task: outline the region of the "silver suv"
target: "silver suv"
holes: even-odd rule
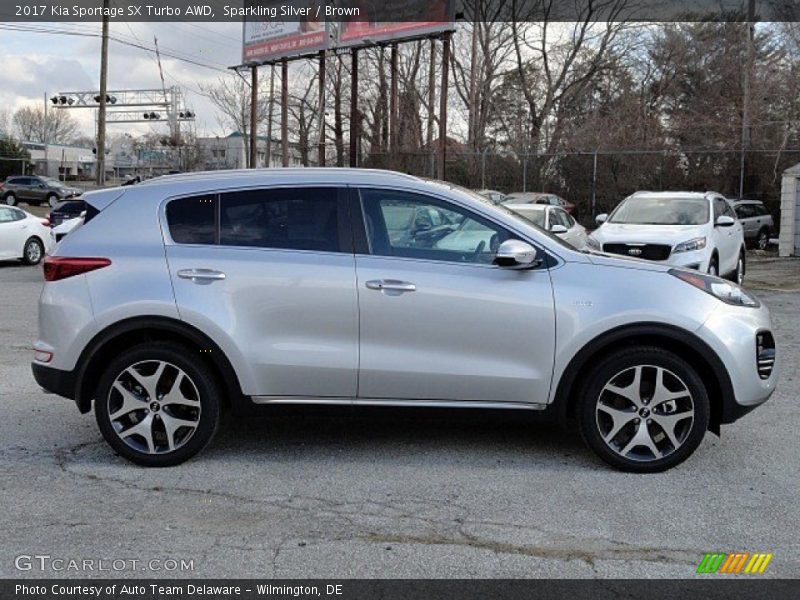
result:
[[[768,399],[776,387],[777,367],[768,309],[735,284],[709,275],[628,258],[582,252],[479,195],[453,186],[390,172],[328,168],[236,171],[162,177],[136,186],[88,193],[85,224],[65,238],[47,259],[32,373],[45,389],[75,400],[81,413],[93,409],[101,432],[116,453],[147,467],[173,465],[192,457],[211,441],[224,408],[242,412],[263,404],[329,404],[513,409],[545,412],[577,424],[586,443],[605,461],[626,471],[661,471],[682,462],[697,448],[706,432],[732,422]]]

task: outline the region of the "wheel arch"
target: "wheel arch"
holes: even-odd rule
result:
[[[86,413],[90,411],[96,388],[105,366],[122,350],[138,343],[145,343],[149,341],[171,341],[181,343],[197,351],[201,361],[208,367],[223,387],[224,393],[223,403],[237,409],[244,405],[246,401],[237,375],[230,361],[218,345],[206,334],[189,324],[169,317],[150,316],[130,318],[111,325],[94,336],[79,357],[75,391],[75,400],[81,413]]]
[[[595,364],[594,359],[624,347],[639,344],[659,347],[673,352],[688,362],[696,369],[708,392],[711,408],[709,430],[719,435],[721,423],[729,422],[734,394],[730,377],[720,358],[705,342],[691,332],[674,326],[658,323],[640,323],[617,327],[598,336],[585,345],[571,360],[563,372],[556,389],[554,404],[559,419],[567,422],[575,419],[579,387]]]

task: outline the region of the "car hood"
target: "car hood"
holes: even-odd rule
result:
[[[703,226],[699,225],[649,225],[605,223],[591,234],[593,238],[602,243],[646,243],[674,245],[703,235]]]

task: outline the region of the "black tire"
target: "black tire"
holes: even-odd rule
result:
[[[729,275],[728,279],[731,281],[740,285],[743,283],[746,272],[746,253],[743,247],[740,251],[739,257],[737,260],[737,266],[735,270]]]
[[[4,203],[10,206],[14,206],[17,204],[17,200],[15,194],[11,193],[7,193],[4,198]]]
[[[716,255],[713,255],[710,261],[707,273],[715,276],[719,276],[719,263],[718,259]]]
[[[148,467],[164,467],[177,465],[191,458],[200,452],[209,444],[216,432],[219,423],[221,399],[220,386],[196,351],[174,342],[154,342],[135,346],[119,355],[106,367],[98,384],[94,407],[97,424],[104,438],[118,454],[136,464]],[[137,449],[120,437],[110,416],[112,385],[126,370],[135,366],[158,361],[162,361],[184,372],[196,392],[198,404],[196,427],[182,444],[173,449],[151,453]],[[128,419],[130,414],[138,414],[145,410],[149,416],[151,404],[148,394],[143,394],[142,407],[121,418]],[[150,431],[151,437],[166,439],[166,435],[158,431],[156,425]],[[159,417],[155,413],[152,418],[156,424]],[[168,414],[165,402],[162,412]],[[137,421],[145,420],[137,416]]]
[[[50,208],[55,208],[59,201],[59,197],[55,194],[49,194],[47,197],[47,204],[48,204]]]
[[[30,237],[25,243],[23,247],[22,260],[24,264],[33,266],[39,264],[44,256],[44,246],[41,240],[36,237]]]
[[[766,250],[768,246],[769,242],[769,230],[766,228],[762,228],[759,232],[756,241],[756,248],[762,250]]]
[[[673,353],[657,347],[643,346],[633,346],[613,353],[599,363],[589,374],[579,394],[577,410],[579,429],[584,440],[596,455],[611,466],[627,472],[640,473],[660,472],[672,468],[687,459],[700,444],[708,427],[710,411],[707,391],[699,375],[688,363]],[[643,418],[628,423],[607,443],[603,436],[601,418],[597,416],[604,411],[598,411],[601,394],[609,394],[603,390],[614,379],[640,365],[646,369],[663,368],[671,373],[664,378],[675,376],[691,395],[674,402],[691,402],[694,412],[691,422],[679,421],[681,429],[681,443],[675,448],[665,435],[664,429],[657,425],[652,425],[648,415],[634,410],[632,416]],[[611,448],[616,444],[622,445],[631,442],[635,432],[642,426],[650,433],[650,439],[661,438],[656,445],[663,454],[660,459],[651,451],[652,457],[636,458],[621,455],[621,449]],[[659,409],[654,402],[649,416],[656,422],[656,410],[666,410],[666,403],[659,403]],[[636,445],[628,453],[637,448],[643,447]]]

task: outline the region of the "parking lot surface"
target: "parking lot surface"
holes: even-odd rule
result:
[[[213,444],[197,458],[179,467],[148,470],[134,466],[114,455],[101,438],[91,415],[80,415],[72,402],[41,392],[30,374],[31,344],[36,334],[36,302],[42,283],[41,269],[0,262],[0,487],[2,491],[0,577],[120,576],[143,577],[587,577],[692,577],[705,552],[774,552],[766,577],[800,576],[800,505],[797,496],[800,366],[800,261],[751,259],[747,285],[771,308],[782,374],[778,390],[767,404],[723,431],[721,439],[709,433],[698,451],[681,466],[657,476],[616,473],[594,459],[577,435],[509,413],[332,409],[276,410],[257,418],[225,419]],[[15,557],[36,554],[66,559],[138,560],[140,570],[104,571],[17,570]],[[192,571],[141,570],[153,559],[193,560]]]

